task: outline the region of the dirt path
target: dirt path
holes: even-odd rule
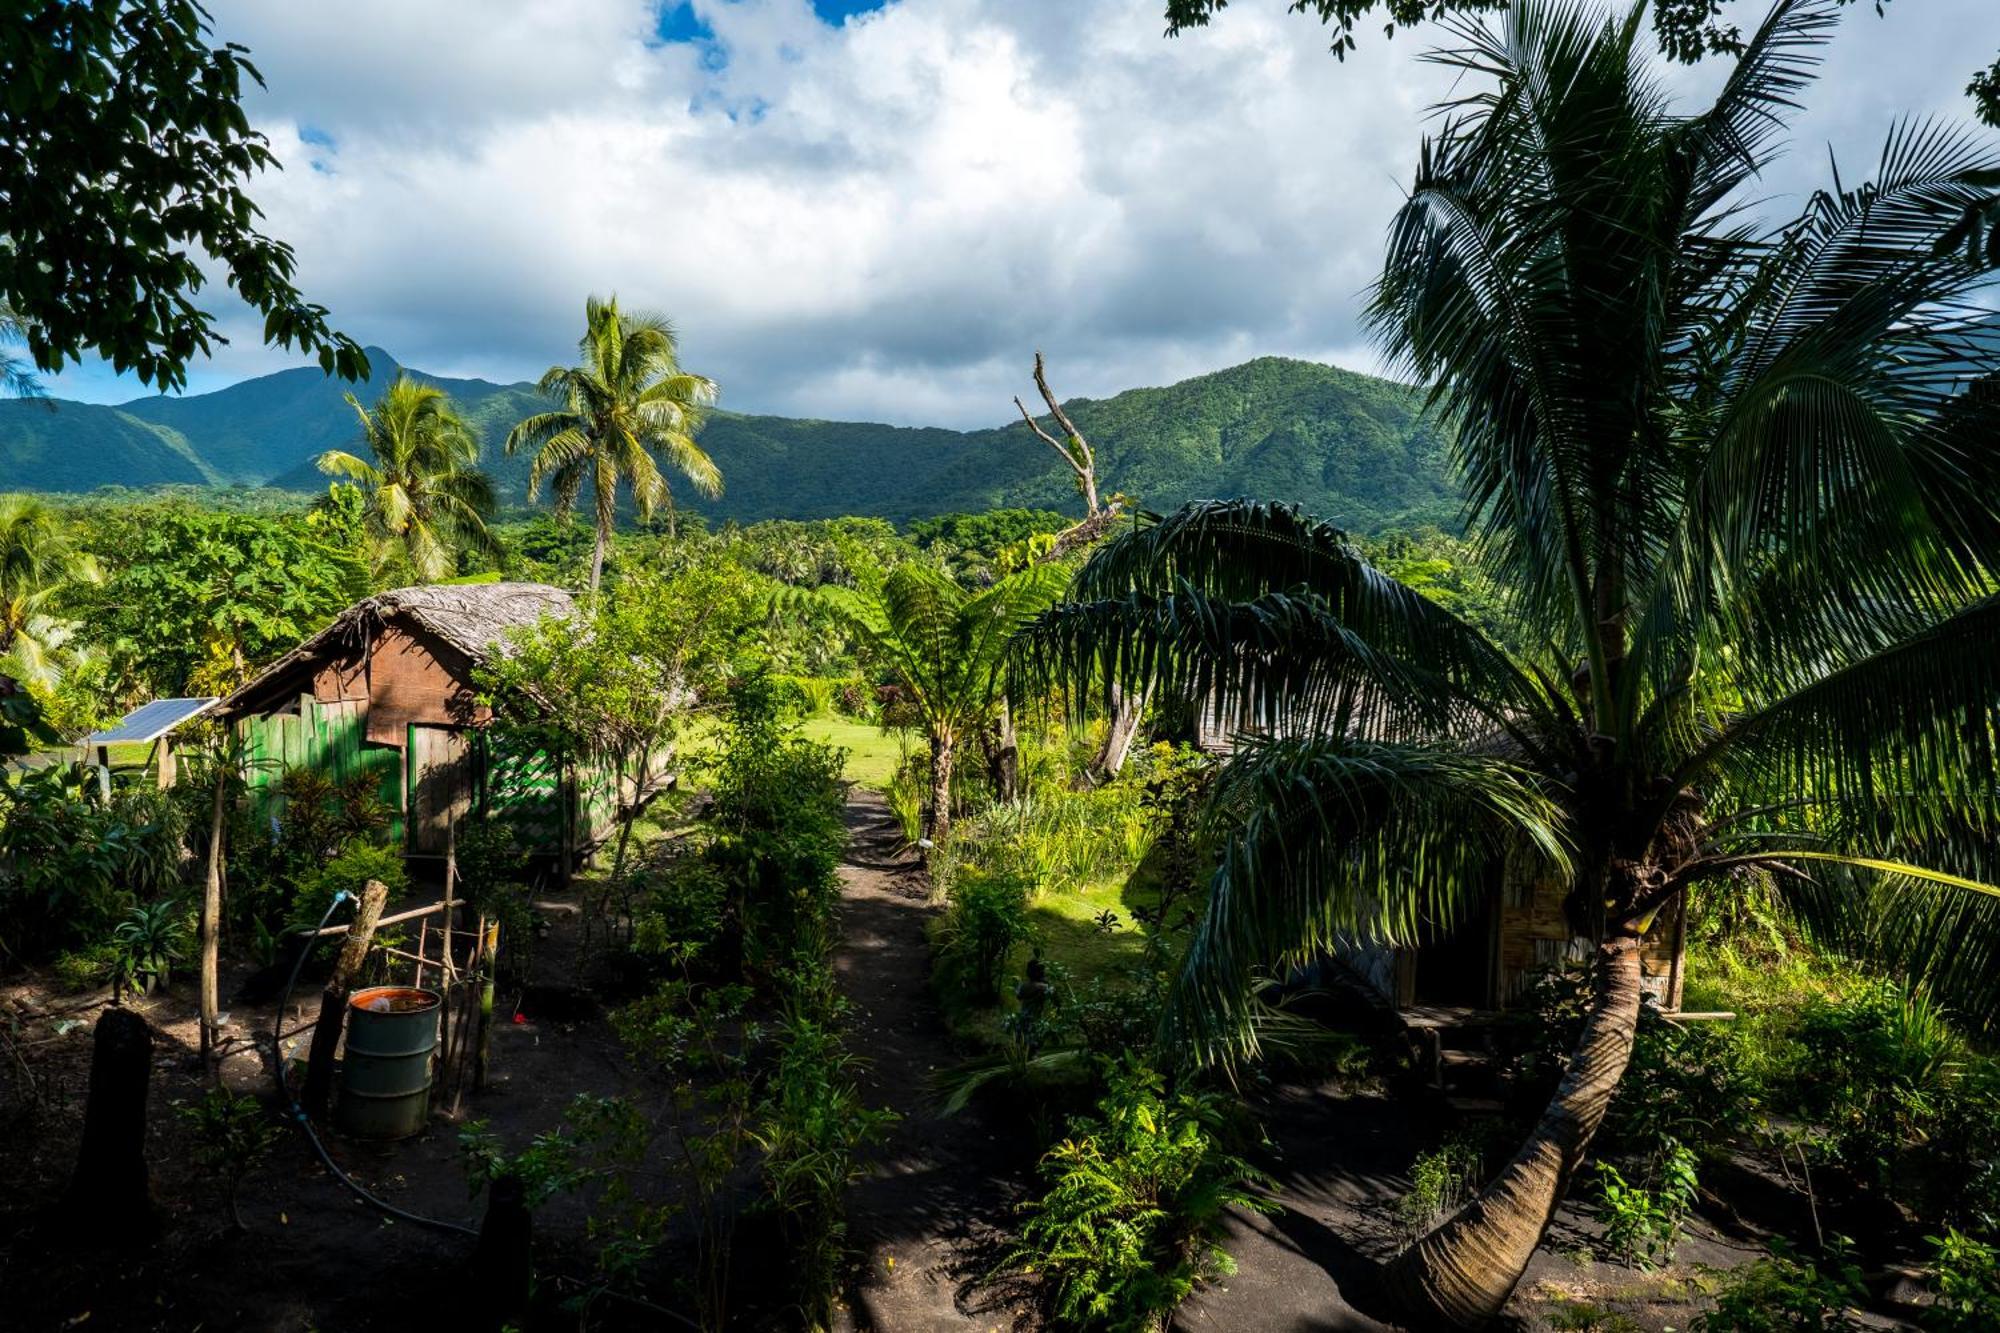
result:
[[[846,810],[853,841],[843,872],[842,937],[831,962],[842,991],[852,1002],[851,1047],[870,1062],[862,1081],[869,1103],[898,1111],[901,1121],[878,1155],[878,1172],[855,1187],[849,1198],[850,1239],[862,1262],[849,1296],[849,1328],[899,1333],[1008,1327],[1015,1316],[993,1292],[975,1289],[975,1281],[990,1265],[1001,1222],[1019,1191],[1013,1173],[976,1108],[941,1121],[933,1109],[932,1078],[961,1059],[946,1031],[930,987],[930,951],[925,929],[933,914],[920,862],[907,851],[880,795],[856,787]]]

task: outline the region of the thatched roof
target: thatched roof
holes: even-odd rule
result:
[[[540,583],[498,582],[479,584],[422,585],[386,591],[350,606],[324,629],[309,638],[227,698],[218,711],[226,715],[260,696],[301,667],[346,654],[373,641],[389,624],[396,623],[440,642],[462,657],[469,668],[508,650],[509,630],[533,625],[546,616],[567,618],[576,613],[572,595],[564,589]]]

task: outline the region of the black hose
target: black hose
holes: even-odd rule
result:
[[[273,1027],[272,1040],[274,1076],[280,1100],[286,1107],[286,1114],[302,1128],[324,1165],[360,1199],[384,1213],[427,1227],[477,1237],[479,1231],[468,1226],[411,1212],[381,1199],[359,1184],[335,1162],[328,1152],[304,1108],[292,1093],[287,1083],[282,1038],[284,1015],[306,958],[340,904],[354,896],[341,889],[335,895],[319,925],[301,948],[281,997]]]

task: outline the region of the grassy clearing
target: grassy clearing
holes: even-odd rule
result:
[[[806,719],[801,726],[801,733],[811,740],[836,745],[847,751],[844,777],[867,787],[879,790],[886,789],[901,760],[904,745],[897,735],[885,732],[875,724],[822,715]]]

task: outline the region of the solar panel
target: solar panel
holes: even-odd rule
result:
[[[190,697],[153,700],[133,710],[111,728],[88,736],[83,743],[91,746],[115,743],[142,743],[154,741],[183,723],[203,714],[220,701],[215,697]]]

